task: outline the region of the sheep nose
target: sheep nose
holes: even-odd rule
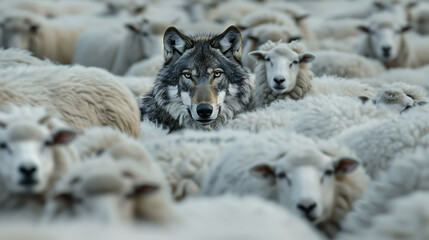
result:
[[[274,83],[275,82],[279,85],[281,85],[284,81],[285,83],[285,78],[281,77],[275,77],[274,79]]]
[[[32,165],[21,165],[19,168],[19,172],[24,175],[25,178],[31,178],[36,171],[37,170],[36,166]]]
[[[211,116],[213,111],[213,107],[209,104],[199,104],[196,109],[198,116],[202,117],[203,118],[207,118]]]
[[[389,56],[390,55],[391,47],[389,46],[383,46],[382,49],[383,53],[385,56]]]

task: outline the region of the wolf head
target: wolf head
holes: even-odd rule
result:
[[[165,63],[158,75],[152,94],[158,106],[163,108],[177,122],[180,127],[195,128],[218,128],[237,113],[246,109],[250,101],[251,91],[251,86],[248,74],[241,65],[241,35],[237,27],[231,26],[219,35],[211,35],[187,36],[174,27],[168,28],[164,35],[164,53]],[[172,123],[162,123],[166,126]]]

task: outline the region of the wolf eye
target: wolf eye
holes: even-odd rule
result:
[[[186,78],[190,79],[191,78],[191,74],[189,73],[183,73],[183,74],[185,77]]]
[[[217,78],[221,76],[223,74],[220,72],[215,72],[214,75],[215,78]]]

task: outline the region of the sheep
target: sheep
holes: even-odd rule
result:
[[[255,195],[277,203],[315,225],[329,236],[333,236],[337,232],[340,221],[351,208],[352,203],[361,196],[369,180],[363,168],[359,166],[359,161],[352,152],[333,142],[316,141],[293,133],[281,133],[277,132],[267,132],[232,145],[226,150],[221,155],[212,165],[209,172],[204,178],[200,193],[205,196],[213,196],[222,194]],[[238,149],[246,149],[246,151],[235,151]]]
[[[164,57],[161,55],[157,55],[140,61],[135,63],[129,68],[125,74],[125,76],[138,76],[155,77],[164,64]]]
[[[378,178],[381,172],[389,168],[394,157],[406,151],[410,151],[420,146],[427,146],[428,142],[426,138],[428,131],[427,114],[429,109],[426,105],[421,107],[409,109],[407,114],[402,114],[394,118],[382,120],[378,120],[370,121],[366,123],[349,129],[336,136],[335,139],[351,149],[355,152],[357,156],[363,159],[363,164],[368,174],[373,178]]]
[[[225,23],[229,21],[236,23],[246,15],[256,10],[260,9],[260,4],[255,3],[247,1],[230,1],[222,4],[216,6],[216,7],[209,10],[206,15],[206,20],[214,21],[220,23]]]
[[[0,136],[1,140],[0,149],[0,159],[2,167],[0,170],[0,182],[3,190],[0,196],[0,210],[3,215],[7,215],[21,213],[30,217],[36,217],[40,215],[44,204],[44,197],[49,190],[77,159],[76,154],[69,144],[74,138],[76,133],[54,116],[42,107],[18,106],[10,104],[3,107],[3,112],[0,112]]]
[[[34,53],[35,56],[42,59],[46,57],[53,61],[68,65],[71,62],[74,46],[80,33],[85,29],[90,22],[96,22],[96,20],[76,21],[73,19],[53,19],[49,20],[32,14],[19,12],[13,12],[6,15],[3,21],[2,26],[3,47],[8,48],[14,47],[28,50]]]
[[[429,59],[428,55],[425,51],[427,45],[428,39],[413,37],[415,38],[406,37],[404,34],[412,29],[411,25],[406,24],[393,15],[384,13],[376,15],[371,18],[369,26],[364,25],[357,27],[366,34],[356,52],[367,57],[376,59],[382,62],[387,68],[402,67],[418,67],[429,63]]]
[[[41,0],[36,1],[28,0],[16,0],[12,1],[5,1],[0,4],[1,8],[12,10],[15,9],[26,11],[43,16],[49,18],[54,18],[67,15],[78,15],[92,12],[99,11],[102,5],[98,3],[89,1],[83,2],[69,1],[61,0],[63,1]]]
[[[48,60],[40,60],[40,59],[33,56],[32,55],[29,51],[21,49],[13,48],[9,49],[0,49],[0,70],[6,68],[10,67],[14,67],[22,65],[27,65],[42,66],[51,65],[52,63]]]
[[[316,57],[312,64],[311,69],[315,76],[330,75],[334,75],[339,77],[348,78],[367,78],[377,76],[385,71],[384,65],[377,61],[360,56],[356,54],[336,51],[317,51],[313,53]]]
[[[428,3],[420,2],[422,3],[418,3],[417,7],[416,7],[411,10],[410,17],[410,21],[412,24],[416,32],[422,35],[428,35],[429,33],[429,5]]]
[[[0,104],[10,101],[19,104],[43,105],[51,111],[58,112],[64,121],[78,131],[81,131],[89,126],[104,125],[114,126],[123,131],[133,136],[137,137],[139,133],[139,111],[137,103],[130,91],[118,81],[115,77],[100,69],[79,67],[59,66],[51,65],[53,66],[28,66],[12,68],[8,68],[0,71]]]
[[[129,76],[119,77],[118,75],[117,79],[128,88],[133,94],[138,103],[142,101],[138,100],[140,96],[148,92],[152,89],[154,80],[155,77],[143,77]]]
[[[273,102],[270,106],[253,111],[239,114],[224,127],[228,129],[251,131],[255,133],[275,128],[282,128],[284,127],[306,136],[328,139],[339,134],[350,127],[366,123],[371,120],[376,119],[388,119],[397,115],[420,102],[424,99],[421,91],[415,91],[415,100],[406,95],[405,90],[409,95],[411,91],[407,91],[409,86],[387,87],[379,91],[376,97],[371,100],[364,96],[354,98],[341,96],[309,96],[303,99],[297,101],[291,100]]]
[[[94,31],[90,29],[82,34],[79,38],[75,49],[72,62],[75,64],[80,64],[86,66],[94,66],[104,68],[117,75],[123,75],[132,64],[141,60],[162,53],[161,39],[161,35],[168,25],[151,21],[146,18],[132,23],[128,23],[121,27],[110,27]],[[104,39],[108,36],[109,40],[101,49],[99,46],[100,39]]]
[[[356,234],[350,235],[344,234],[340,239],[347,240],[355,240],[364,238],[367,239],[396,240],[405,239],[427,239],[429,235],[427,230],[429,226],[426,220],[429,216],[429,213],[427,207],[427,203],[429,199],[429,195],[427,191],[418,191],[407,196],[403,197],[388,202],[388,208],[387,212],[373,218],[371,227],[363,229]],[[422,219],[426,219],[423,222]]]
[[[313,75],[308,64],[314,60],[314,55],[305,52],[302,44],[295,42],[288,44],[280,42],[276,43],[269,41],[255,51],[248,54],[252,56],[258,61],[255,70],[255,74],[254,107],[260,107],[270,103],[277,99],[291,98],[296,100],[300,99],[309,94],[314,95],[321,94],[325,95],[334,94],[344,96],[360,96],[375,97],[375,90],[366,84],[355,81],[345,81],[340,78],[325,76],[319,78],[313,79]]]
[[[144,145],[163,169],[171,186],[173,196],[175,200],[181,200],[187,197],[198,194],[204,176],[210,167],[211,163],[221,154],[222,150],[234,142],[238,141],[252,135],[246,131],[240,131],[222,130],[219,132],[210,132],[184,131],[180,133],[175,133],[165,137],[150,141],[143,141]]]
[[[272,24],[284,26],[288,28],[291,33],[297,35],[301,35],[300,31],[297,27],[294,21],[290,16],[283,13],[283,12],[271,9],[261,9],[263,10],[254,11],[243,17],[238,24],[239,28],[246,29],[258,26],[264,24]]]
[[[391,168],[386,171],[381,173],[378,179],[373,182],[367,190],[363,197],[355,203],[354,210],[347,216],[342,224],[344,235],[353,235],[360,232],[365,231],[373,225],[377,217],[382,215],[388,213],[389,202],[408,196],[418,191],[428,191],[428,166],[429,166],[427,157],[428,152],[425,146],[398,156],[393,162]]]
[[[255,50],[262,45],[268,41],[275,41],[273,42],[281,41],[290,42],[301,39],[301,33],[292,33],[287,26],[283,26],[275,24],[263,24],[247,29],[242,32],[243,38],[244,39],[243,43],[242,56],[243,54],[242,61],[244,66],[249,68],[252,70],[254,69],[256,64],[255,60],[248,55],[251,52]]]
[[[427,77],[429,73],[429,66],[424,66],[424,67],[409,69],[411,68],[394,68],[387,71],[375,77],[361,80],[363,82],[372,85],[385,84],[403,82],[409,84],[418,86],[423,87],[427,90],[429,90],[429,82]]]
[[[315,36],[315,40],[319,41],[323,39],[327,39],[328,38],[337,40],[336,42],[340,42],[338,40],[343,40],[346,38],[359,36],[360,33],[357,28],[358,26],[366,23],[366,20],[356,19],[342,19],[341,21],[328,19],[314,18],[308,19],[309,27]]]
[[[108,154],[103,155],[94,158],[90,158],[85,161],[75,165],[66,175],[59,180],[53,189],[49,194],[44,213],[43,220],[47,222],[76,219],[89,219],[93,218],[99,221],[110,222],[130,222],[132,221],[165,224],[173,220],[172,212],[171,195],[167,184],[159,167],[149,158],[143,162],[132,159],[123,159],[119,161]]]

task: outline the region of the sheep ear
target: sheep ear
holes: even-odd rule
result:
[[[131,31],[135,33],[139,33],[140,31],[139,27],[132,23],[128,23],[124,25],[126,26],[125,27]]]
[[[295,16],[294,19],[296,23],[298,23],[303,20],[308,18],[310,15],[308,14],[303,14],[301,15]]]
[[[400,31],[402,33],[408,32],[408,31],[412,30],[412,26],[408,24],[407,25],[401,28]]]
[[[230,26],[222,33],[211,40],[211,45],[212,47],[220,49],[223,55],[224,55],[229,58],[233,57],[234,58],[238,61],[240,62],[241,56],[241,34],[239,28],[235,26]]]
[[[359,162],[356,160],[352,158],[348,157],[341,157],[336,160],[334,166],[336,175],[337,174],[339,174],[344,175],[352,172],[359,166]]]
[[[40,27],[40,26],[36,24],[32,24],[29,29],[30,33],[34,33],[33,34],[38,32],[38,31]]]
[[[292,37],[291,37],[288,39],[289,43],[294,41],[298,41],[302,39],[302,37],[300,36],[294,36]]]
[[[76,136],[77,135],[74,131],[65,129],[61,129],[57,131],[52,135],[52,141],[47,144],[52,145],[56,145],[67,144],[73,140]]]
[[[160,187],[158,185],[147,183],[142,183],[144,184],[139,184],[135,186],[133,192],[126,197],[131,198],[132,198],[141,196],[151,194],[155,192],[159,191]]]
[[[358,28],[357,29],[362,32],[366,33],[370,33],[370,28],[366,26],[362,25],[360,25],[356,27]]]
[[[264,51],[251,51],[253,52],[249,52],[248,55],[258,61],[264,61],[266,54],[266,52]]]
[[[300,54],[299,57],[299,61],[300,65],[302,63],[309,63],[315,60],[315,56],[311,54],[307,53],[305,54]]]
[[[145,5],[140,5],[142,6],[137,6],[137,7],[133,9],[133,14],[136,15],[143,13],[146,9],[148,7]]]
[[[358,98],[363,102],[361,103],[365,103],[370,100],[370,98],[366,96],[359,96]]]
[[[185,51],[193,46],[193,43],[191,39],[179,31],[176,27],[170,27],[165,31],[163,39],[164,47],[164,54],[165,62],[168,63],[173,59],[173,57],[176,59],[185,52]]]
[[[266,179],[270,179],[275,177],[275,171],[274,166],[272,166],[268,163],[261,163],[254,166],[250,169],[251,174],[259,178]]]
[[[418,2],[416,1],[411,1],[413,2],[409,2],[406,6],[406,10],[407,8],[408,10],[413,8],[417,6],[418,4]]]
[[[384,3],[379,1],[374,1],[373,4],[375,7],[381,10],[384,10],[386,7]]]

